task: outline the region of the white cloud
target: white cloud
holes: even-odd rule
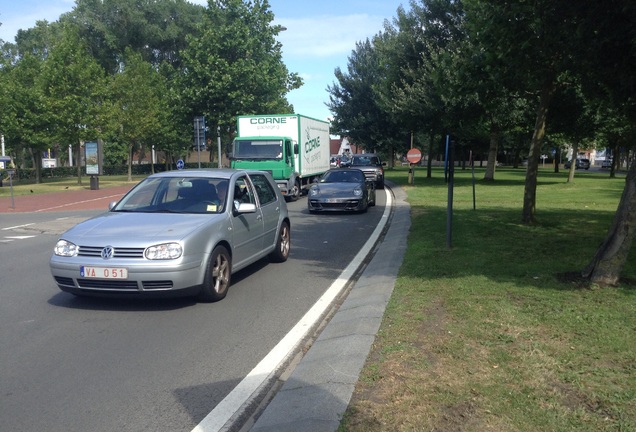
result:
[[[275,21],[288,29],[280,33],[278,39],[283,45],[283,50],[286,56],[301,57],[325,57],[347,55],[354,49],[356,42],[360,42],[372,37],[382,30],[384,18],[365,14],[355,14],[342,16],[317,16],[309,18],[296,19],[292,18],[280,18]]]
[[[34,27],[37,21],[41,21],[45,20],[50,23],[58,20],[61,14],[71,11],[75,4],[74,0],[57,0],[53,1],[39,2],[33,8],[25,8],[16,4],[4,6],[0,12],[0,37],[3,41],[14,43],[18,30],[27,30]]]

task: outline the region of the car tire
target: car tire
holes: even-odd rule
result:
[[[301,188],[300,181],[297,180],[294,184],[294,186],[292,189],[290,196],[290,200],[292,201],[296,201],[300,198],[301,194]]]
[[[218,245],[213,251],[208,262],[204,279],[198,299],[205,302],[215,302],[223,299],[226,295],[230,284],[231,272],[231,259],[228,251],[224,246]]]
[[[291,242],[290,229],[288,222],[283,222],[280,227],[276,243],[275,249],[269,255],[270,261],[279,263],[284,262],[288,259],[290,251]]]

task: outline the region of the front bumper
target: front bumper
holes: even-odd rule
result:
[[[365,201],[361,198],[351,198],[335,200],[324,200],[312,198],[308,198],[308,207],[309,211],[333,212],[342,211],[360,211],[366,208]]]
[[[150,262],[146,260],[142,263],[131,260],[121,260],[108,262],[108,267],[124,267],[128,269],[128,279],[110,279],[88,278],[80,276],[80,266],[104,266],[104,262],[82,259],[61,257],[53,255],[50,260],[50,271],[58,287],[63,291],[79,295],[108,296],[122,295],[127,296],[150,297],[161,297],[194,295],[199,291],[203,280],[206,260],[199,260],[175,262],[163,261]]]

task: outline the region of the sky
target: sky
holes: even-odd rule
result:
[[[357,42],[363,41],[382,31],[385,20],[392,21],[400,4],[408,9],[409,0],[268,0],[275,17],[273,24],[278,24],[288,29],[279,33],[278,40],[282,43],[283,60],[290,72],[298,73],[304,79],[304,86],[287,94],[287,98],[294,107],[296,113],[319,119],[326,120],[332,116],[326,104],[329,100],[328,87],[336,81],[334,71],[338,67],[346,71],[348,60]],[[75,4],[75,0],[0,0],[0,39],[6,42],[13,42],[18,30],[34,27],[37,20],[56,21],[62,13],[71,11]],[[195,0],[193,3],[207,5],[207,0]]]

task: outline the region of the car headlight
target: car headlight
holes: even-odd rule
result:
[[[381,169],[376,169],[376,175],[381,176],[383,175],[383,170]]]
[[[353,192],[355,196],[362,196],[363,192],[362,189],[357,187],[357,188],[354,189]]]
[[[73,243],[65,240],[59,240],[56,244],[54,248],[54,254],[58,256],[69,257],[77,256],[79,249],[79,247]]]
[[[320,194],[320,190],[317,188],[311,188],[309,192],[310,196],[318,196]]]
[[[161,244],[148,247],[145,251],[145,257],[150,260],[163,260],[176,259],[182,256],[183,250],[181,245],[177,243],[168,243],[164,244]]]

